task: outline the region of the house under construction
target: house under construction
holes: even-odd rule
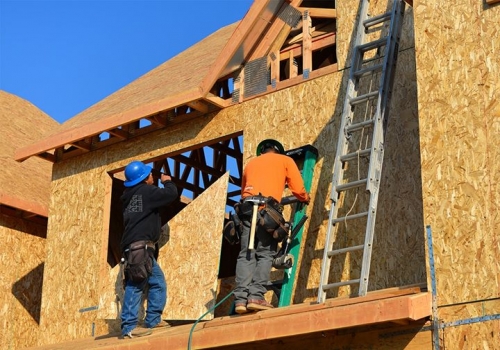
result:
[[[337,1],[331,0],[256,0],[241,21],[225,27],[60,125],[28,102],[0,91],[0,120],[7,136],[0,141],[4,169],[0,198],[1,265],[4,271],[0,280],[2,325],[0,349],[85,349],[496,349],[500,343],[500,246],[496,232],[500,227],[500,75],[499,36],[500,0],[406,0]],[[232,294],[238,245],[228,245],[221,233],[232,206],[240,199],[242,170],[262,139],[279,139],[299,165],[312,200],[299,214],[307,218],[291,243],[293,268],[273,271],[267,299],[275,309],[242,315],[232,314]],[[163,317],[175,326],[142,338],[119,339],[122,287],[119,243],[122,231],[121,203],[125,166],[134,159],[153,165],[154,174],[169,173],[182,195],[162,215],[165,238],[157,259],[165,272],[169,294]],[[292,214],[292,204],[286,205],[285,216]]]

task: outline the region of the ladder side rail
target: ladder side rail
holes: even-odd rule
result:
[[[291,268],[284,270],[283,282],[279,298],[278,305],[280,307],[290,305],[292,298],[292,291],[295,283],[295,279],[297,272],[297,263],[294,263]],[[306,151],[302,172],[302,177],[304,182],[304,186],[307,192],[310,192],[312,185],[314,173],[314,169],[317,161],[317,149],[315,152],[311,151]],[[295,261],[299,261],[298,260],[304,227],[303,224],[298,231],[290,244],[289,254],[293,255]],[[300,205],[300,209],[296,213],[293,224],[294,228],[298,227],[299,223],[305,216],[308,205]],[[293,205],[299,205],[299,203]]]
[[[358,53],[356,49],[365,39],[365,29],[364,22],[368,16],[368,0],[361,0],[360,5],[359,15],[354,42],[352,48],[351,67],[350,67],[348,84],[341,118],[341,124],[339,128],[339,134],[334,162],[332,185],[330,198],[331,202],[331,206],[329,215],[327,233],[325,241],[320,280],[320,284],[318,290],[318,303],[323,303],[326,298],[326,292],[322,287],[327,284],[330,271],[330,265],[331,259],[327,256],[333,245],[332,237],[335,228],[333,222],[338,212],[339,194],[336,187],[340,182],[343,177],[343,163],[341,160],[341,156],[346,153],[348,146],[348,140],[345,131],[351,120],[352,109],[349,98],[353,97],[356,91],[355,83],[358,79],[354,75],[359,60]]]
[[[390,25],[389,32],[387,36],[386,52],[383,61],[383,67],[381,81],[380,79],[379,94],[376,110],[373,118],[374,120],[373,130],[372,155],[377,154],[377,157],[371,157],[369,162],[368,175],[367,190],[373,192],[378,185],[380,174],[377,177],[377,172],[381,172],[383,157],[384,137],[390,108],[389,104],[391,99],[393,82],[395,74],[399,44],[398,44],[402,26],[402,17],[405,5],[403,0],[394,0]]]
[[[391,96],[399,45],[399,41],[402,25],[402,18],[405,6],[403,0],[395,0],[393,6],[392,18],[387,39],[386,52],[384,59],[384,65],[382,77],[379,88],[380,94],[375,115],[375,121],[373,133],[374,137],[372,144],[372,156],[370,160],[368,173],[369,179],[367,185],[367,189],[370,193],[370,207],[365,234],[365,248],[363,252],[362,264],[360,278],[359,296],[363,296],[367,294],[372,251],[379,191],[383,161],[384,145],[384,138],[386,129],[386,125],[389,112]]]
[[[393,15],[393,19],[391,22],[390,34],[392,38],[390,45],[387,45],[386,59],[390,60],[391,64],[387,66],[388,73],[386,79],[384,79],[384,88],[386,92],[384,96],[384,102],[383,104],[385,107],[382,114],[384,126],[384,134],[385,132],[389,115],[389,105],[392,95],[392,87],[395,74],[399,51],[399,42],[401,35],[403,24],[406,2],[403,0],[395,0]]]

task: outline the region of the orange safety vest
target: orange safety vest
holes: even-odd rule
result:
[[[281,200],[286,183],[293,194],[300,201],[306,201],[308,196],[304,186],[303,180],[299,170],[296,164],[292,158],[281,154],[268,152],[250,160],[244,170],[242,180],[242,198],[255,195],[272,196],[278,201],[282,201]]]

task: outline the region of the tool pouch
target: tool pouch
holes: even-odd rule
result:
[[[231,213],[228,221],[224,227],[223,232],[223,236],[230,245],[232,245],[236,244],[240,242],[241,232],[241,226],[242,224],[237,214]]]
[[[288,236],[289,229],[289,225],[284,219],[282,214],[283,208],[277,200],[272,197],[268,197],[263,209],[260,210],[259,213],[258,225],[262,227],[266,231],[272,235],[277,241],[281,241]]]
[[[154,249],[154,245],[150,244],[146,241],[138,241],[131,244],[124,252],[126,262],[124,271],[126,280],[136,283],[142,282],[149,277],[152,273]]]
[[[252,217],[253,205],[253,203],[249,202],[239,202],[234,205],[234,209],[236,214],[239,218],[240,220],[245,221],[250,221]]]

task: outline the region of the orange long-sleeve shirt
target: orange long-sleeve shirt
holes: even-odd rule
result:
[[[261,155],[249,161],[243,172],[242,183],[242,198],[260,194],[264,196],[271,196],[280,202],[286,183],[294,195],[300,201],[307,201],[308,195],[305,189],[303,180],[296,164],[292,158],[281,154],[269,152]]]

